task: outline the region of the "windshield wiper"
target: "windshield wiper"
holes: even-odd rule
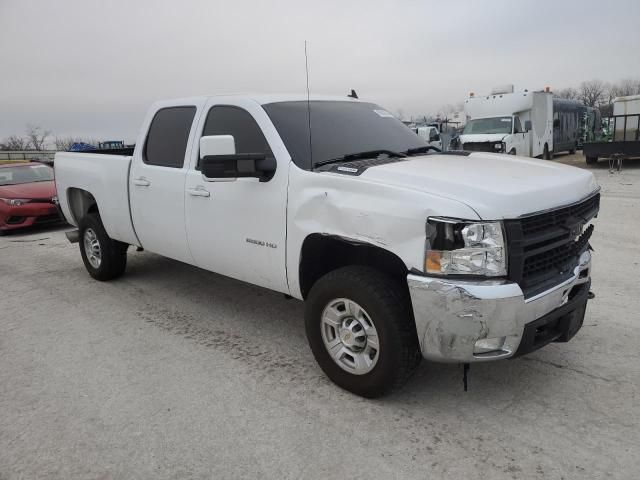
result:
[[[384,149],[365,151],[347,154],[343,156],[332,159],[324,160],[316,163],[313,167],[318,167],[330,164],[337,163],[350,160],[361,159],[376,158],[381,155],[386,155],[390,157],[402,158],[406,156],[404,153],[402,153]]]
[[[442,150],[434,146],[430,145],[426,145],[426,146],[417,147],[415,148],[411,148],[402,153],[408,156],[409,156],[421,153],[426,153],[431,150],[432,150],[436,152],[442,152]]]

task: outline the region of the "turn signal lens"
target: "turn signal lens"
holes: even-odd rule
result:
[[[426,257],[426,269],[428,273],[441,273],[441,254],[442,252],[434,250],[428,250]]]

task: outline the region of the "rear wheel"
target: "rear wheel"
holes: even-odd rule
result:
[[[553,159],[553,152],[550,151],[547,143],[546,145],[545,143],[543,151],[543,156],[542,158],[546,160],[550,160]]]
[[[126,254],[128,246],[127,244],[111,239],[107,234],[97,213],[93,213],[85,216],[80,223],[80,240],[79,244],[82,258],[85,266],[90,275],[94,278],[101,281],[106,281],[119,277],[124,273],[126,266]]]
[[[337,385],[353,393],[370,398],[379,397],[403,385],[420,363],[421,357],[408,294],[395,280],[372,268],[357,266],[350,266],[333,271],[318,280],[309,293],[305,308],[305,321],[307,337],[314,356],[325,374]]]

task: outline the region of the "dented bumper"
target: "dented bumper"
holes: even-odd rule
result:
[[[539,329],[539,343],[527,346],[526,351],[531,351],[553,341],[566,341],[581,327],[590,282],[591,266],[591,256],[589,251],[584,251],[571,278],[547,291],[528,299],[524,295],[518,284],[505,280],[493,280],[473,281],[431,277],[409,274],[408,281],[417,332],[423,357],[429,361],[467,363],[509,358],[523,350],[518,351],[524,335],[526,341],[531,341],[532,330]]]

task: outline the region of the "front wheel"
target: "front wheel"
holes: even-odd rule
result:
[[[546,144],[544,145],[543,154],[543,159],[548,160],[554,159],[553,158],[553,152],[550,151],[548,145]]]
[[[128,246],[127,244],[111,239],[106,232],[98,214],[87,214],[79,224],[80,236],[79,244],[82,258],[85,266],[90,275],[94,278],[101,281],[111,280],[120,276],[124,273],[126,266],[126,254]]]
[[[415,370],[422,358],[420,352],[408,293],[395,280],[372,268],[357,266],[349,266],[332,271],[317,281],[309,293],[305,308],[305,322],[307,338],[317,362],[328,377],[339,386],[358,395],[370,398],[382,396],[403,385]]]

